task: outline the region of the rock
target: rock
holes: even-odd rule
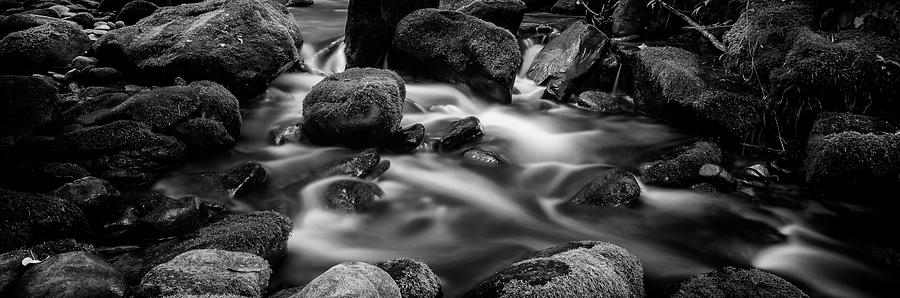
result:
[[[554,4],[553,4],[550,10],[551,12],[559,14],[574,15],[581,15],[585,13],[584,7],[576,0],[559,0]]]
[[[157,266],[147,273],[142,280],[140,286],[140,293],[148,297],[210,295],[234,297],[262,297],[268,285],[268,280],[272,273],[266,260],[254,254],[211,249],[199,249],[182,253],[166,263]]]
[[[639,259],[619,246],[599,241],[580,241],[553,247],[536,252],[532,257],[515,263],[478,284],[475,288],[466,293],[466,297],[521,297],[525,296],[536,297],[644,297],[643,270]]]
[[[140,217],[136,222],[146,238],[161,238],[180,235],[196,230],[205,218],[205,214],[201,208],[201,202],[196,196],[187,196],[180,199],[169,199],[164,201],[159,205],[148,213]]]
[[[726,189],[730,189],[734,188],[737,182],[731,174],[720,166],[715,164],[705,164],[700,168],[699,173],[700,177],[705,180],[721,188]]]
[[[577,193],[570,199],[570,203],[578,205],[592,205],[604,207],[614,207],[629,206],[637,202],[640,198],[641,191],[637,181],[632,174],[624,170],[617,168],[612,168],[601,172],[597,175]]]
[[[579,94],[576,100],[577,105],[602,113],[621,113],[623,110],[618,101],[612,94],[598,91],[586,91]]]
[[[172,129],[172,135],[179,139],[184,141],[187,146],[197,153],[203,154],[211,152],[223,151],[233,147],[236,142],[235,138],[231,136],[221,122],[207,118],[194,118],[175,125]]]
[[[713,143],[702,141],[692,143],[676,148],[657,160],[641,165],[640,170],[642,182],[651,185],[667,187],[685,187],[690,185],[698,180],[700,168],[706,164],[720,164],[722,160],[722,153],[718,146]]]
[[[679,48],[667,47],[651,47],[641,50],[636,54],[632,63],[632,72],[635,79],[635,104],[638,109],[660,118],[676,126],[723,138],[730,143],[748,142],[754,134],[763,128],[764,104],[761,96],[750,88],[743,85],[743,81],[720,72],[701,66],[698,56]]]
[[[466,150],[463,154],[463,161],[468,164],[488,168],[497,168],[503,166],[503,161],[498,157],[496,153],[479,149],[472,149]]]
[[[872,193],[872,198],[881,198],[880,193],[893,189],[899,184],[898,179],[900,175],[900,131],[885,122],[870,117],[841,113],[822,113],[815,125],[807,146],[806,157],[803,169],[806,185],[816,194],[835,199],[861,199]]]
[[[480,141],[485,133],[479,119],[473,116],[469,116],[455,121],[450,125],[445,136],[440,139],[440,149],[448,152],[460,149],[464,146]]]
[[[128,3],[120,10],[115,19],[118,23],[120,21],[127,25],[133,25],[142,19],[151,15],[159,8],[156,4],[147,1],[137,0]]]
[[[19,13],[15,14],[12,14],[0,21],[0,40],[11,33],[20,31],[35,27],[49,23],[65,23],[67,22],[51,17],[32,14]]]
[[[420,9],[406,16],[398,25],[388,60],[388,66],[405,75],[420,76],[437,80],[466,85],[478,96],[486,101],[507,104],[511,102],[511,94],[516,75],[522,63],[522,59],[515,36],[508,31],[489,23],[468,15],[457,12],[433,9]]]
[[[720,192],[716,186],[712,184],[707,182],[703,182],[698,184],[692,185],[689,189],[693,191],[705,193],[716,193]]]
[[[406,93],[404,81],[392,71],[364,68],[366,69],[350,69],[344,72],[328,76],[312,88],[303,101],[303,122],[301,127],[304,135],[311,143],[322,145],[342,145],[353,148],[365,148],[382,146],[399,128]]]
[[[64,185],[53,192],[54,195],[62,199],[75,204],[90,218],[99,218],[108,213],[117,209],[119,202],[117,202],[121,194],[108,181],[94,177],[84,177]]]
[[[314,0],[289,0],[287,4],[285,5],[288,7],[304,7],[309,6],[314,4]]]
[[[470,15],[491,23],[507,30],[516,35],[520,26],[527,7],[521,0],[443,0],[439,8],[449,10],[453,10]]]
[[[40,194],[19,192],[0,189],[0,216],[3,220],[0,225],[0,251],[6,251],[37,242],[79,235],[87,228],[87,222],[83,212],[74,204],[52,196]]]
[[[643,33],[646,26],[649,21],[650,11],[648,7],[648,0],[624,0],[617,3],[612,14],[612,34],[615,36],[626,36]]]
[[[183,188],[185,194],[195,195],[205,199],[217,202],[223,202],[246,193],[264,183],[268,176],[265,168],[259,162],[253,161],[247,161],[236,164],[229,168],[222,171],[205,172],[192,174],[186,177],[178,178],[184,181],[179,184],[179,188]]]
[[[26,258],[31,258],[32,254],[27,250],[13,250],[0,254],[0,294],[5,294],[8,290],[11,291],[12,287],[16,284],[20,277],[25,271],[26,267],[22,265],[22,261]]]
[[[96,250],[93,245],[79,242],[73,239],[62,239],[58,240],[46,241],[28,248],[31,257],[36,260],[43,260],[59,254],[71,252],[84,252],[92,254],[96,254]]]
[[[274,293],[274,294],[267,296],[267,298],[291,298],[296,296],[301,290],[302,292],[303,287],[294,287],[290,288],[284,289]]]
[[[391,141],[388,147],[391,151],[399,153],[409,153],[415,151],[424,141],[426,134],[424,125],[417,123],[402,129],[394,135],[393,141]]]
[[[367,211],[376,200],[384,194],[381,188],[376,184],[372,182],[356,179],[342,179],[333,180],[325,187],[324,191],[321,195],[327,209],[347,213],[359,213]]]
[[[122,73],[116,69],[111,67],[93,67],[88,70],[82,74],[80,81],[86,85],[112,85],[118,83],[122,81],[123,77]]]
[[[52,68],[64,67],[75,57],[80,55],[90,47],[90,41],[77,25],[67,23],[51,22],[46,24],[9,34],[0,41],[0,72],[5,73],[25,74],[42,73]]]
[[[320,297],[325,298],[348,297],[401,297],[400,291],[397,285],[392,279],[390,275],[383,270],[373,265],[361,262],[345,262],[332,267],[306,285],[295,297],[306,298]]]
[[[525,76],[541,85],[547,86],[546,93],[558,101],[565,102],[573,94],[580,83],[588,77],[588,73],[595,69],[595,65],[599,66],[602,60],[606,58],[611,54],[610,41],[608,37],[595,27],[583,21],[578,21],[570,26],[558,36],[554,38],[538,53]]]
[[[65,184],[80,178],[90,176],[90,172],[86,169],[74,163],[37,161],[33,160],[20,160],[11,162],[3,166],[8,170],[0,173],[0,185],[10,188],[42,192],[51,191]]]
[[[439,278],[435,274],[425,263],[409,259],[393,259],[388,261],[377,263],[376,266],[387,272],[396,283],[400,290],[401,297],[406,298],[433,298],[442,297],[443,295]]]
[[[68,20],[76,23],[85,29],[93,27],[92,26],[92,25],[95,21],[95,20],[92,14],[85,12],[80,12],[69,18],[68,19]]]
[[[268,83],[287,66],[300,59],[299,50],[303,40],[296,22],[284,6],[273,1],[255,0],[209,0],[202,2],[162,8],[134,25],[111,31],[94,44],[94,51],[98,58],[127,73],[149,82],[172,82],[177,76],[189,81],[198,80],[210,80],[221,84],[242,100],[251,99],[265,92]],[[167,32],[160,35],[154,32]]]
[[[78,296],[101,297],[125,297],[128,287],[116,269],[100,257],[90,253],[82,252],[69,252],[52,257],[28,268],[22,276],[16,287],[19,297],[65,297]]]
[[[395,32],[398,22],[404,17],[415,10],[423,8],[433,8],[438,6],[439,0],[407,0],[397,1],[375,0],[352,0],[349,4],[347,20],[345,31],[345,50],[348,68],[359,67],[374,67],[379,68],[383,66]]]
[[[547,10],[557,2],[557,0],[522,0],[526,5],[528,11],[536,11]]]
[[[277,145],[283,145],[289,143],[299,143],[303,138],[302,134],[302,130],[300,127],[302,119],[298,119],[287,123],[273,128],[269,130],[270,139],[272,144]]]
[[[69,67],[78,70],[83,70],[89,67],[93,67],[97,65],[98,59],[93,57],[81,56],[77,56],[69,63]]]
[[[754,1],[741,15],[722,39],[727,48],[723,61],[730,69],[746,77],[754,77],[767,78],[770,71],[783,64],[784,58],[792,46],[793,42],[803,27],[813,24],[813,8],[811,4],[800,1]]]
[[[804,298],[809,297],[796,287],[778,276],[756,269],[738,269],[731,267],[727,267],[708,273],[698,275],[682,283],[677,293],[672,298],[693,297],[790,297]]]
[[[34,131],[50,121],[52,112],[59,100],[56,94],[56,88],[40,78],[25,76],[9,76],[1,75],[0,80],[0,145],[9,145],[14,143],[23,136],[29,135]]]

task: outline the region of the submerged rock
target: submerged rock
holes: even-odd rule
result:
[[[522,59],[515,36],[508,31],[472,16],[457,12],[434,9],[420,9],[408,15],[398,24],[388,59],[388,66],[404,75],[419,76],[437,80],[466,85],[478,96],[487,101],[505,104],[510,103],[515,77],[522,63]]]
[[[129,73],[135,78],[157,83],[168,83],[179,77],[189,80],[211,80],[223,85],[241,100],[250,99],[264,92],[269,82],[287,65],[300,59],[299,49],[303,41],[298,25],[282,4],[264,0],[208,0],[202,2],[161,8],[134,25],[110,31],[94,44],[94,51],[101,60]]]
[[[295,297],[306,298],[326,298],[349,297],[401,297],[400,289],[387,272],[371,264],[360,262],[345,262],[332,267],[305,286]]]
[[[597,175],[574,196],[570,199],[570,203],[578,205],[594,205],[604,207],[616,207],[632,205],[640,199],[640,187],[632,174],[622,169],[612,168],[601,172]]]
[[[355,179],[339,179],[329,183],[325,188],[322,194],[326,208],[332,210],[349,213],[357,213],[367,211],[375,201],[384,194],[382,190],[377,184],[367,181]]]
[[[434,8],[438,6],[439,0],[405,0],[399,1],[377,0],[350,0],[345,31],[345,50],[348,68],[359,67],[382,67],[394,36],[397,25],[403,17],[418,9],[427,8]]]
[[[261,297],[265,292],[272,271],[265,260],[254,254],[211,249],[199,249],[182,253],[171,260],[154,268],[143,277],[140,286],[140,293],[148,297],[154,297],[186,295],[206,295],[236,297]]]
[[[682,283],[677,293],[671,297],[675,298],[702,297],[771,297],[802,298],[809,297],[796,287],[778,276],[756,269],[738,269],[731,267],[727,267],[708,273],[698,275]]]
[[[6,251],[37,242],[81,235],[87,227],[87,221],[83,213],[74,203],[63,200],[57,197],[42,194],[26,193],[0,189],[0,218],[4,219],[0,223],[0,251]]]
[[[406,298],[435,298],[442,297],[443,295],[439,278],[435,274],[425,263],[409,259],[393,259],[388,261],[377,263],[376,266],[387,272],[396,283],[400,290],[401,297]]]
[[[9,34],[0,41],[0,73],[28,74],[45,72],[51,68],[64,67],[74,58],[85,52],[90,47],[90,41],[87,35],[80,30],[77,25],[66,22],[49,22],[42,25]]]
[[[692,143],[676,148],[657,160],[641,165],[640,170],[642,182],[647,184],[668,187],[685,187],[691,185],[699,179],[699,171],[705,164],[720,164],[722,160],[722,153],[718,146],[713,143],[702,141]]]
[[[597,91],[586,91],[579,94],[576,100],[577,105],[588,108],[595,111],[603,113],[621,113],[623,110],[616,97],[609,93]]]
[[[440,150],[449,152],[461,149],[463,146],[468,145],[481,140],[485,133],[479,119],[473,116],[469,116],[455,121],[450,125],[445,136],[440,139]]]
[[[442,0],[439,9],[452,10],[471,15],[505,29],[506,29],[515,35],[518,31],[527,7],[525,3],[520,0]]]
[[[405,83],[397,74],[391,71],[368,68],[362,69],[350,69],[344,72],[328,76],[313,87],[303,101],[303,121],[301,128],[305,137],[312,143],[322,145],[342,145],[353,148],[366,148],[383,146],[399,129],[403,105],[406,96]]]
[[[28,135],[50,121],[52,111],[59,102],[56,92],[56,88],[42,79],[31,76],[8,76],[2,75],[0,79],[0,145],[8,145],[16,142],[20,137]]]
[[[259,186],[265,182],[268,176],[266,169],[259,162],[253,161],[246,161],[237,164],[229,168],[222,171],[208,172],[194,174],[184,178],[184,183],[179,183],[185,188],[184,193],[215,201],[225,201],[241,195],[254,188]]]
[[[468,164],[488,168],[495,168],[503,166],[504,163],[500,157],[494,152],[473,148],[463,152],[463,161]]]
[[[532,257],[515,263],[478,284],[475,288],[466,293],[465,297],[631,297],[644,297],[643,270],[640,261],[633,255],[621,247],[600,241],[580,241],[553,247],[536,252]]]
[[[93,254],[84,252],[70,252],[54,256],[28,268],[21,277],[16,287],[18,297],[125,297],[128,287],[117,270],[103,259]]]
[[[578,21],[570,26],[558,36],[553,39],[538,53],[526,76],[541,85],[547,86],[547,93],[559,101],[566,101],[576,91],[577,85],[587,78],[589,73],[600,65],[602,60],[610,55],[610,41],[608,37],[595,27],[583,21]]]

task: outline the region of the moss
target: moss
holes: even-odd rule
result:
[[[64,237],[71,237],[79,235],[87,228],[87,221],[81,210],[73,204],[56,197],[40,194],[18,192],[0,189],[0,232],[0,251],[6,251],[43,240],[51,240]]]
[[[699,176],[698,170],[705,164],[720,164],[722,161],[722,153],[718,146],[712,143],[703,141],[699,141],[691,144],[681,146],[673,150],[662,158],[642,165],[640,169],[642,181],[647,184],[669,187],[683,187],[688,186],[695,182]]]
[[[155,132],[163,132],[173,125],[185,119],[196,111],[200,105],[192,89],[185,86],[171,86],[159,88],[136,94],[115,108],[107,115],[101,118],[101,121],[122,120],[130,120],[140,122],[146,125]]]
[[[97,154],[108,153],[123,150],[134,150],[162,143],[169,143],[168,136],[157,134],[151,131],[149,127],[141,123],[127,120],[121,120],[103,125],[91,127],[64,134],[58,138],[58,142],[55,144],[61,153],[76,154]]]
[[[781,65],[800,29],[811,24],[813,20],[812,7],[803,1],[784,1],[757,0],[748,2],[748,8],[741,15],[731,28],[722,38],[727,47],[725,55],[725,64],[731,69],[746,77],[757,77],[766,78],[771,70]]]
[[[89,48],[90,41],[87,35],[76,25],[65,22],[50,22],[39,26],[12,33],[0,40],[0,72],[21,74],[42,73],[52,68],[66,66],[74,58]]]
[[[474,16],[482,20],[489,22],[507,30],[515,34],[520,26],[527,6],[521,0],[472,0],[470,1],[458,1],[454,4],[445,6],[445,3],[441,3],[441,9],[455,10],[467,14]]]
[[[849,131],[824,136],[810,144],[805,162],[805,175],[807,186],[815,192],[834,198],[858,198],[862,194],[875,194],[894,189],[900,182],[900,133],[888,134],[865,134]]]
[[[400,290],[401,297],[406,298],[434,298],[443,296],[440,281],[439,279],[425,263],[409,259],[395,259],[384,262],[381,262],[375,265],[388,273],[398,286]]]
[[[778,276],[756,269],[738,269],[731,267],[726,267],[709,273],[698,275],[683,283],[673,298],[700,297],[767,297],[801,298],[809,297],[796,287]]]

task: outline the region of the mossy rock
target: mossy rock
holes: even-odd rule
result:
[[[667,187],[687,187],[697,182],[699,178],[699,171],[704,164],[721,164],[722,160],[722,153],[719,147],[713,143],[703,141],[699,141],[689,144],[680,146],[669,152],[659,159],[643,164],[640,168],[641,179],[645,184]]]
[[[272,271],[265,259],[253,254],[212,249],[199,249],[185,252],[175,257],[171,260],[155,267],[144,276],[140,285],[140,293],[145,297],[160,297],[202,295],[236,297],[260,297],[265,293]]]
[[[85,52],[90,46],[90,40],[86,34],[82,32],[80,27],[74,23],[62,22],[49,22],[42,25],[9,34],[0,41],[0,73],[26,74],[41,73],[54,68],[67,66],[71,60]]]
[[[680,289],[671,297],[676,298],[701,297],[738,297],[757,298],[772,297],[795,298],[807,298],[808,296],[795,286],[775,275],[756,269],[738,269],[731,267],[727,267],[708,273],[698,275],[681,284]]]
[[[781,1],[756,0],[748,2],[747,7],[728,32],[722,37],[727,49],[724,56],[726,66],[745,77],[767,78],[770,71],[780,66],[793,45],[794,41],[801,32],[813,23],[813,6],[805,1]]]
[[[394,259],[387,261],[378,263],[375,265],[387,272],[396,283],[400,290],[401,297],[406,298],[437,298],[443,296],[440,280],[434,272],[423,262],[409,259]]]
[[[41,194],[19,192],[0,189],[0,232],[0,251],[6,251],[42,241],[81,235],[87,228],[87,221],[82,211],[75,204],[63,200],[57,197]]]

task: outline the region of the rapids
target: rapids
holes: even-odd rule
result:
[[[731,196],[642,186],[641,204],[632,208],[566,208],[561,203],[580,189],[597,171],[612,166],[635,170],[641,162],[658,155],[660,151],[693,139],[690,135],[637,115],[606,115],[538,99],[544,89],[521,77],[514,84],[518,92],[510,106],[488,105],[461,88],[445,84],[408,84],[408,105],[401,125],[424,124],[430,137],[439,137],[451,121],[474,114],[485,125],[486,139],[476,147],[498,153],[506,164],[499,168],[480,168],[463,162],[461,156],[441,154],[430,148],[420,148],[416,154],[382,156],[392,167],[376,181],[385,193],[370,213],[347,215],[325,211],[318,196],[328,178],[314,180],[309,173],[354,151],[348,149],[294,144],[275,146],[269,142],[268,129],[300,117],[304,95],[323,77],[310,74],[286,74],[278,79],[280,86],[289,86],[290,92],[270,90],[263,102],[245,112],[241,140],[232,151],[192,162],[173,171],[153,188],[174,197],[186,192],[175,181],[185,173],[222,169],[241,161],[258,160],[268,169],[269,179],[266,186],[232,201],[229,208],[248,211],[273,208],[291,214],[296,226],[288,244],[289,256],[280,264],[274,264],[277,271],[272,282],[292,286],[303,285],[333,265],[345,261],[379,261],[400,257],[421,259],[441,277],[445,295],[453,298],[528,252],[572,240],[603,240],[622,246],[642,260],[649,294],[665,284],[729,265],[756,267],[779,274],[815,296],[848,297],[873,296],[897,284],[898,278],[852,252],[853,248],[832,238],[810,219],[831,214],[813,202],[801,210],[755,205]],[[293,10],[307,38],[303,51],[308,63],[326,72],[338,72],[344,69],[343,47],[320,59],[314,53],[342,35],[347,1],[317,0],[315,5]],[[541,45],[523,41],[526,69]]]

